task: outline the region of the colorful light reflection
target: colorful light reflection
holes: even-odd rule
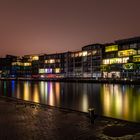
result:
[[[108,85],[104,84],[103,86],[102,84],[101,100],[102,104],[103,112],[102,112],[104,116],[108,116],[122,119],[135,121],[136,120],[140,120],[140,94],[137,92],[134,93],[131,86],[125,85]]]

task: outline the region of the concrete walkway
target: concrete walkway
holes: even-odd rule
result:
[[[97,140],[140,140],[140,124],[137,124],[118,120],[107,118],[101,117],[97,117],[93,125],[87,115],[87,114],[82,113],[73,111],[46,106],[46,107],[36,105],[22,101],[4,98],[0,98],[0,140]]]

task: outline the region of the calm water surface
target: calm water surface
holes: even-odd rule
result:
[[[42,82],[20,81],[0,81],[0,95],[19,98],[20,99],[46,104],[59,107],[63,107],[81,111],[86,112],[87,112],[89,107],[94,107],[96,111],[96,113],[106,116],[132,121],[140,122],[140,86],[138,85],[134,85],[104,84],[82,83],[72,83],[52,82],[48,82],[40,81]]]

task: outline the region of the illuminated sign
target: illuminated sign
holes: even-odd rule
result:
[[[107,52],[118,51],[118,45],[113,45],[105,47],[105,52]]]

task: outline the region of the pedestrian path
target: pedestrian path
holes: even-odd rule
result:
[[[101,117],[97,117],[94,122],[95,123],[91,123],[89,118],[87,114],[74,111],[72,111],[64,109],[60,109],[53,107],[46,106],[46,107],[31,103],[27,102],[10,99],[4,98],[0,98],[0,140],[97,140],[103,140],[101,139],[108,140],[106,139],[113,140],[119,139],[125,140],[123,139],[134,140],[139,140],[140,138],[140,125],[138,124],[117,120],[109,118]],[[123,132],[121,131],[125,132],[120,134],[119,132]]]

